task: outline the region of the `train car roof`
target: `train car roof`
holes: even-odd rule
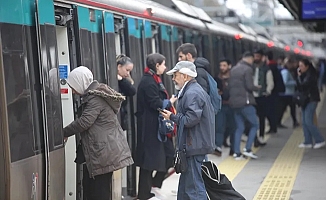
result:
[[[148,0],[135,0],[131,1],[113,0],[71,0],[71,1],[89,6],[96,7],[127,15],[148,19],[154,21],[165,23],[177,26],[186,27],[203,31],[207,31],[205,24],[201,20],[189,17],[186,16],[172,9],[158,3]],[[146,13],[147,8],[152,8],[153,15],[151,16]]]

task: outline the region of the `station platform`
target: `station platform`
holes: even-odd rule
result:
[[[303,131],[301,126],[294,129],[292,127],[292,120],[290,117],[288,110],[283,117],[283,124],[289,128],[283,129],[278,129],[277,134],[265,134],[267,145],[263,147],[253,149],[259,159],[249,159],[238,161],[234,160],[229,154],[229,148],[224,148],[221,157],[214,155],[208,155],[208,159],[216,164],[222,173],[226,175],[232,183],[233,187],[248,200],[326,200],[326,148],[314,149],[306,149],[298,148],[298,145],[303,142]],[[157,197],[162,200],[177,200],[177,193],[179,178],[180,175],[174,173],[164,181]],[[325,139],[326,137],[326,102],[325,93],[321,93],[321,100],[318,105],[316,113],[318,126]],[[301,109],[297,107],[297,119],[301,122]],[[134,198],[124,198],[129,200]],[[244,147],[244,140],[242,144]]]
[[[248,200],[325,200],[326,198],[326,148],[316,149],[302,149],[297,147],[303,140],[303,132],[301,126],[295,129],[292,128],[292,120],[289,116],[289,111],[284,116],[283,124],[287,126],[287,129],[279,129],[276,134],[267,134],[267,145],[263,147],[253,149],[259,158],[255,160],[253,159],[248,159],[241,161],[235,161],[229,154],[229,148],[224,148],[221,158],[214,155],[209,155],[208,158],[216,164],[223,174],[226,174],[232,183],[234,188]],[[173,174],[164,181],[160,194],[164,196],[163,200],[177,200],[176,194],[178,186],[179,175]],[[320,95],[322,99],[317,108],[318,126],[326,139],[326,113],[325,92]],[[298,118],[301,122],[301,110],[297,109]]]

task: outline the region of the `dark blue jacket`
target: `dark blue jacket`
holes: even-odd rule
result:
[[[197,82],[196,80],[190,80],[187,84],[180,95],[178,100],[177,113],[176,115],[171,115],[170,119],[179,125],[182,119],[184,122],[184,129],[182,134],[178,133],[178,141],[180,141],[181,146],[179,146],[179,149],[183,149],[183,144],[186,144],[186,148],[187,156],[202,155],[208,154],[213,152],[215,145],[215,118],[214,109],[210,101],[210,97]]]

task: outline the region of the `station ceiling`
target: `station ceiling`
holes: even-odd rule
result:
[[[289,10],[289,12],[293,15],[295,19],[299,20],[300,10],[299,11],[300,5],[300,4],[302,0],[279,0],[279,1],[285,8]],[[303,26],[308,30],[313,32],[317,32],[321,33],[322,32],[326,32],[326,22],[313,22],[306,23],[308,22],[303,22]]]

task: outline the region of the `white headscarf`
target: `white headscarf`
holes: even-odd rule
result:
[[[93,75],[91,71],[88,68],[84,66],[80,66],[71,71],[68,77],[67,82],[69,85],[71,87],[78,93],[82,95],[85,94],[86,91],[89,86],[93,81]]]

